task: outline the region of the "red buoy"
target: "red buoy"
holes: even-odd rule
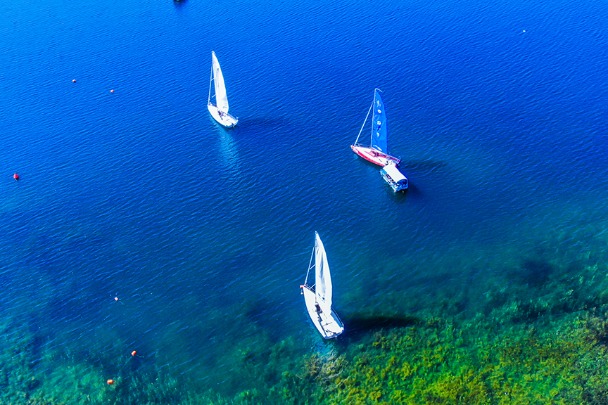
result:
[[[20,178],[20,177],[18,173],[14,173],[13,176],[14,180],[18,181]]]

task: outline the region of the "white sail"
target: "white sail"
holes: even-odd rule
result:
[[[315,234],[315,291],[318,303],[324,311],[331,311],[332,301],[332,283],[328,261],[324,246],[317,232]]]
[[[225,84],[224,79],[219,62],[216,56],[214,51],[212,51],[212,67],[214,86],[215,91],[216,105],[219,111],[224,113],[228,113],[229,107]]]
[[[335,338],[341,334],[344,330],[344,325],[332,308],[332,284],[327,257],[324,246],[317,232],[315,232],[315,243],[310,260],[304,284],[300,286],[305,302],[308,313],[313,323],[317,329],[325,339]],[[314,266],[315,270],[315,283],[311,286],[308,282],[310,271]]]

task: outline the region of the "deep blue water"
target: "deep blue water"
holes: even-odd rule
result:
[[[201,390],[209,388],[234,392],[247,387],[247,381],[224,383],[238,368],[239,351],[293,339],[302,354],[318,347],[320,338],[308,320],[298,287],[304,278],[316,229],[325,243],[333,272],[335,303],[347,326],[349,316],[362,310],[408,314],[469,281],[473,267],[491,275],[507,263],[519,261],[541,241],[559,235],[575,244],[582,232],[606,239],[608,179],[608,134],[606,130],[608,91],[608,5],[602,2],[505,2],[491,5],[480,1],[334,1],[284,2],[230,1],[144,2],[100,0],[89,4],[59,0],[38,2],[11,1],[0,4],[0,123],[0,229],[0,315],[4,322],[18,321],[41,333],[45,349],[73,353],[76,360],[116,356],[115,373],[133,348],[143,354],[146,367],[193,379]],[[391,152],[401,157],[412,187],[406,196],[394,196],[375,168],[349,151],[369,107],[375,86],[382,89],[389,123]],[[227,132],[212,121],[206,109],[211,49],[217,53],[225,75],[232,113],[239,117],[239,126]]]

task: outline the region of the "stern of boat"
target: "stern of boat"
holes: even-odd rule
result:
[[[208,109],[210,114],[214,120],[222,126],[226,128],[231,128],[235,127],[238,122],[238,118],[236,118],[228,113],[224,113],[220,111],[215,105],[208,103]]]

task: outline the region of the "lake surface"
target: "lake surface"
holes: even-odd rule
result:
[[[504,268],[532,256],[550,239],[585,250],[588,239],[608,240],[608,134],[606,128],[608,90],[608,7],[605,3],[516,1],[493,5],[478,1],[314,1],[300,2],[213,1],[147,2],[102,0],[86,3],[46,0],[34,4],[19,0],[0,4],[0,123],[0,228],[0,324],[5,336],[6,355],[27,352],[29,366],[49,378],[33,388],[69,390],[80,377],[79,393],[94,395],[107,379],[148,381],[162,375],[172,391],[211,392],[231,396],[252,386],[241,373],[243,356],[290,343],[275,364],[278,370],[310,352],[329,350],[309,320],[298,288],[305,276],[316,230],[324,241],[333,275],[335,307],[346,324],[359,313],[419,316],[427,311],[442,316],[435,304],[467,289],[484,291],[477,278],[502,280]],[[354,156],[349,147],[359,132],[376,87],[383,89],[392,153],[400,157],[411,187],[406,195],[394,195],[375,167]],[[238,127],[226,131],[213,122],[206,109],[212,49],[216,52],[225,76],[232,113],[240,119]],[[20,392],[23,383],[9,379],[8,386]],[[475,301],[462,311],[475,312]]]

